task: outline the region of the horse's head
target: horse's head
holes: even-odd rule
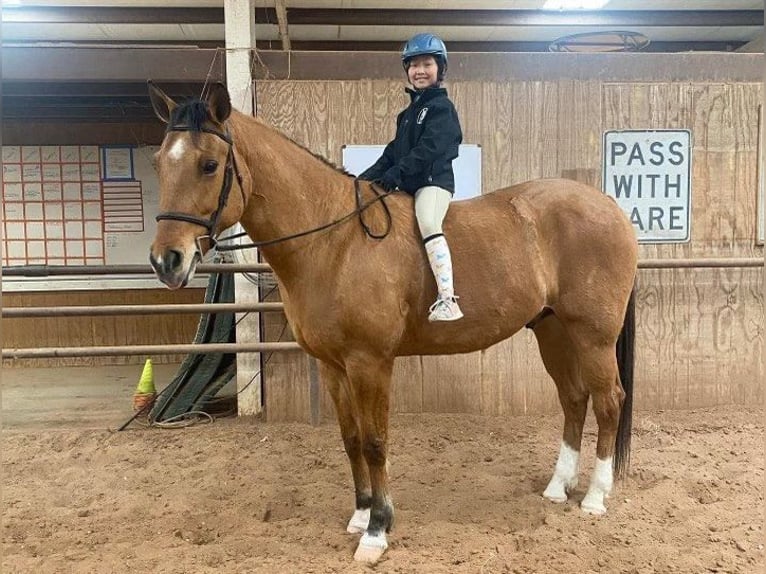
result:
[[[178,104],[150,81],[149,92],[154,112],[168,127],[161,147],[154,158],[159,180],[159,213],[156,235],[150,251],[150,262],[159,279],[173,290],[185,286],[193,277],[196,265],[204,253],[214,245],[216,234],[237,222],[244,210],[245,195],[227,122],[231,113],[230,95],[222,84],[211,87],[205,100],[193,100]]]

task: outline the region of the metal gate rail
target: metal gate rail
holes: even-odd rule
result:
[[[49,358],[66,357],[152,355],[195,353],[199,354],[220,353],[290,351],[300,350],[300,346],[293,342],[262,342],[258,343],[235,343],[75,347],[2,349],[2,358]],[[142,315],[188,313],[244,312],[252,311],[274,312],[283,310],[283,303],[258,303],[254,304],[195,304],[173,305],[116,305],[96,307],[85,306],[24,308],[2,308],[2,317],[7,318],[78,316],[87,315]],[[9,277],[35,277],[89,275],[154,274],[148,265],[64,266],[41,266],[2,267],[2,275]],[[648,259],[637,262],[640,269],[755,268],[764,266],[764,259],[758,257],[742,258]],[[201,264],[197,266],[198,273],[237,273],[244,272],[265,273],[272,272],[268,264],[228,264]]]
[[[132,265],[74,266],[58,266],[36,265],[2,267],[2,275],[6,277],[39,277],[85,275],[154,275],[154,271],[147,265]],[[760,267],[764,266],[764,259],[760,257],[740,257],[738,258],[692,258],[670,259],[647,259],[639,260],[638,267],[645,269],[683,268],[721,268]],[[199,264],[196,269],[196,273],[238,273],[242,272],[263,273],[270,273],[273,269],[267,264],[242,264],[226,263],[224,264]]]

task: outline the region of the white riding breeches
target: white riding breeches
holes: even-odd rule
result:
[[[436,186],[426,186],[419,189],[415,194],[415,212],[418,225],[422,238],[426,239],[436,235],[442,234],[442,224],[450,204],[453,195],[446,189]]]

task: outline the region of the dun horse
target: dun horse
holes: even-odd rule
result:
[[[215,234],[239,221],[256,243],[277,277],[288,321],[300,346],[319,361],[321,378],[332,396],[355,486],[356,506],[346,529],[362,535],[354,558],[373,563],[384,553],[395,515],[386,472],[392,367],[396,356],[466,353],[486,348],[527,327],[534,331],[545,367],[556,384],[564,415],[564,429],[558,460],[543,496],[561,504],[577,483],[582,432],[589,397],[598,423],[595,469],[580,508],[590,514],[603,514],[615,473],[624,472],[629,456],[632,362],[633,288],[637,265],[637,246],[633,229],[615,202],[594,188],[572,181],[553,179],[531,181],[452,205],[444,225],[453,253],[456,282],[465,318],[453,323],[429,324],[426,313],[437,292],[416,227],[412,197],[399,193],[386,196],[369,183],[357,181],[262,122],[232,109],[226,87],[215,85],[204,99],[178,104],[150,82],[150,95],[155,112],[169,127],[156,159],[160,183],[160,213],[150,259],[158,278],[171,289],[183,288],[193,275],[200,256],[215,240]],[[391,231],[380,240],[368,228],[382,229],[388,221]]]

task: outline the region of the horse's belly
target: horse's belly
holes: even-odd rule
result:
[[[514,309],[504,313],[502,309],[495,309],[492,313],[488,310],[474,310],[469,306],[464,306],[464,318],[453,322],[429,323],[425,321],[406,333],[397,352],[398,356],[415,355],[431,355],[469,353],[485,349],[510,337],[521,329],[539,312],[531,309]]]

